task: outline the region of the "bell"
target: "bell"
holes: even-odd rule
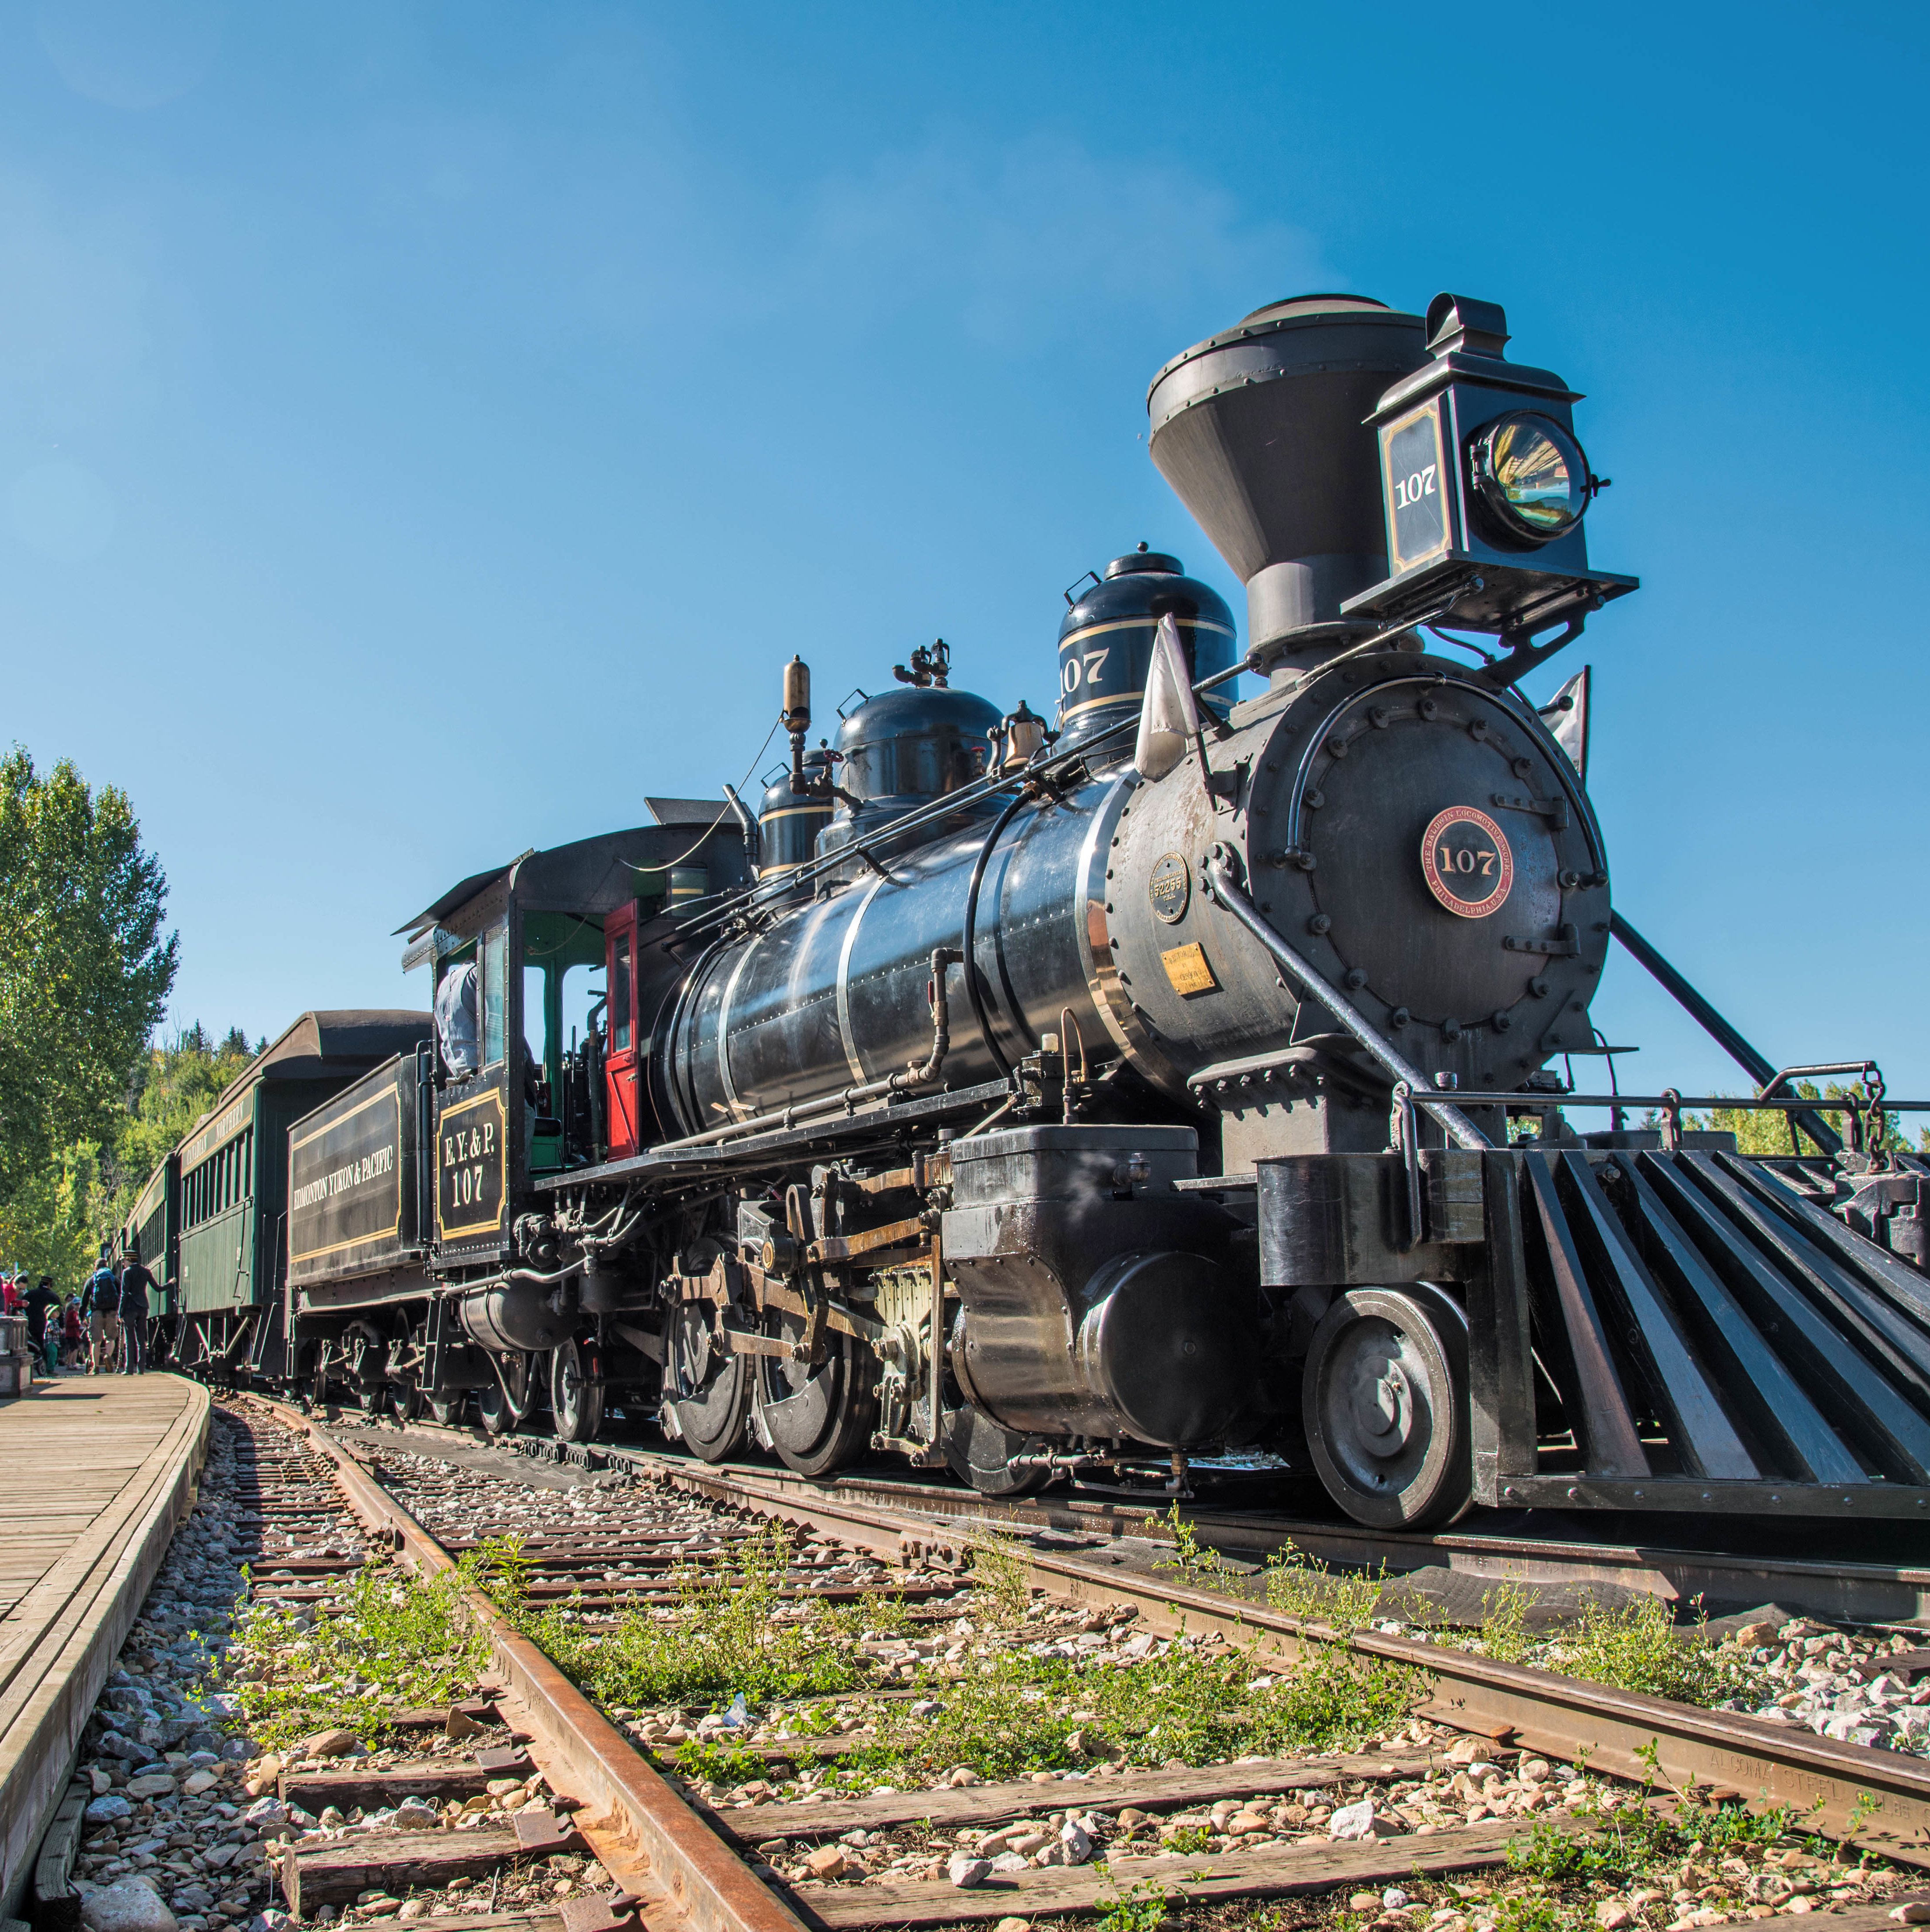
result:
[[[1048,734],[1045,719],[1031,711],[1022,698],[1017,710],[1004,717],[995,735],[1002,748],[999,767],[1002,772],[1013,772],[1026,767],[1046,743]]]

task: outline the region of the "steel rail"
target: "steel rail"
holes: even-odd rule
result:
[[[1730,1792],[1753,1808],[1786,1803],[1824,1831],[1903,1863],[1930,1868],[1930,1761],[1795,1732],[1736,1713],[1712,1712],[1373,1630],[1346,1634],[1217,1592],[1121,1572],[1110,1565],[1019,1546],[1034,1586],[1070,1601],[1134,1608],[1146,1628],[1165,1634],[1213,1632],[1289,1661],[1311,1644],[1344,1642],[1358,1653],[1424,1672],[1433,1685],[1424,1715],[1494,1738],[1511,1736],[1528,1748],[1639,1781],[1648,1777],[1651,1754],[1670,1783]],[[969,1541],[907,1514],[819,1496],[805,1500],[756,1478],[677,1463],[660,1472],[666,1484],[870,1550],[893,1561],[968,1562]]]
[[[557,1768],[553,1782],[567,1782],[586,1805],[575,1821],[614,1880],[650,1902],[638,1879],[648,1882],[698,1932],[806,1932],[803,1920],[758,1878],[538,1646],[518,1633],[480,1589],[464,1588],[465,1610],[488,1635],[499,1666]],[[285,1428],[311,1442],[332,1463],[344,1497],[374,1535],[393,1546],[425,1576],[453,1574],[458,1566],[437,1539],[325,1428],[279,1402],[257,1397]]]
[[[1201,1541],[1226,1554],[1259,1562],[1288,1544],[1323,1562],[1388,1569],[1391,1582],[1407,1570],[1438,1566],[1467,1576],[1534,1586],[1603,1582],[1683,1603],[1712,1596],[1742,1603],[1774,1602],[1796,1612],[1858,1622],[1901,1622],[1930,1615],[1930,1552],[1921,1563],[1853,1561],[1696,1549],[1654,1542],[1457,1528],[1435,1532],[1380,1531],[1343,1520],[1268,1510],[1196,1504],[1190,1525]],[[1169,1543],[1168,1497],[1148,1502],[1072,1493],[1021,1498],[986,1496],[971,1490],[848,1474],[821,1484],[787,1472],[731,1464],[723,1468],[807,1498],[825,1495],[915,1514],[967,1534],[980,1523],[1096,1536],[1134,1536]],[[612,1464],[641,1468],[688,1467],[680,1459],[652,1451],[599,1449]],[[527,1454],[559,1446],[525,1437]]]
[[[1391,1581],[1405,1571],[1435,1566],[1474,1577],[1545,1586],[1598,1581],[1684,1603],[1712,1597],[1742,1603],[1773,1603],[1796,1613],[1853,1622],[1891,1624],[1930,1619],[1930,1546],[1919,1561],[1860,1557],[1853,1560],[1691,1547],[1619,1535],[1592,1537],[1577,1527],[1541,1534],[1465,1525],[1437,1532],[1379,1531],[1342,1519],[1269,1509],[1197,1503],[1190,1525],[1202,1540],[1226,1554],[1259,1562],[1289,1543],[1322,1562],[1389,1570]],[[988,1496],[965,1487],[859,1470],[817,1482],[779,1468],[731,1462],[711,1467],[780,1488],[797,1498],[828,1497],[911,1512],[960,1535],[982,1524],[1098,1536],[1133,1536],[1170,1542],[1164,1520],[1171,1498],[1143,1500],[1070,1490],[1021,1498]],[[437,1424],[419,1417],[405,1426],[410,1433],[539,1460],[647,1474],[686,1468],[689,1461],[662,1450],[610,1443],[565,1444],[541,1434],[489,1436],[470,1426]],[[351,1433],[387,1430],[392,1424],[351,1424]]]

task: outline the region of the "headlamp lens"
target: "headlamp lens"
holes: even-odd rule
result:
[[[1509,531],[1534,541],[1544,542],[1563,534],[1579,522],[1588,504],[1588,467],[1579,446],[1559,425],[1547,417],[1522,412],[1499,418],[1478,433],[1472,454],[1475,481],[1484,502]]]

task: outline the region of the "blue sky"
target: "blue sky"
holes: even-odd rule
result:
[[[1590,516],[1594,560],[1644,580],[1535,686],[1596,665],[1595,784],[1621,906],[1775,1059],[1877,1054],[1897,1090],[1930,1098],[1919,831],[1925,814],[1924,16],[1919,10],[1082,5],[219,4],[214,0],[48,0],[0,12],[0,735],[128,788],[168,871],[184,959],[172,1017],[273,1034],[302,1008],[410,999],[390,930],[457,877],[523,850],[636,821],[647,793],[707,794],[743,775],[776,710],[779,662],[801,650],[829,699],[942,632],[965,684],[1047,706],[1061,586],[1143,537],[1244,600],[1145,454],[1145,385],[1164,359],[1268,300],[1308,289],[1349,289],[1415,308],[1445,287],[1504,302],[1519,353],[1589,393],[1577,421],[1610,491]],[[1628,1081],[1736,1085],[1733,1070],[1619,958],[1595,1010],[1612,1036],[1643,1044]]]

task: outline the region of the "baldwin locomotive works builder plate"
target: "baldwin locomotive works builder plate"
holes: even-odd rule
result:
[[[1499,909],[1508,897],[1514,880],[1514,857],[1505,836],[1493,818],[1472,806],[1457,806],[1440,811],[1430,822],[1421,840],[1421,863],[1430,892],[1445,908],[1461,917],[1484,918]]]

